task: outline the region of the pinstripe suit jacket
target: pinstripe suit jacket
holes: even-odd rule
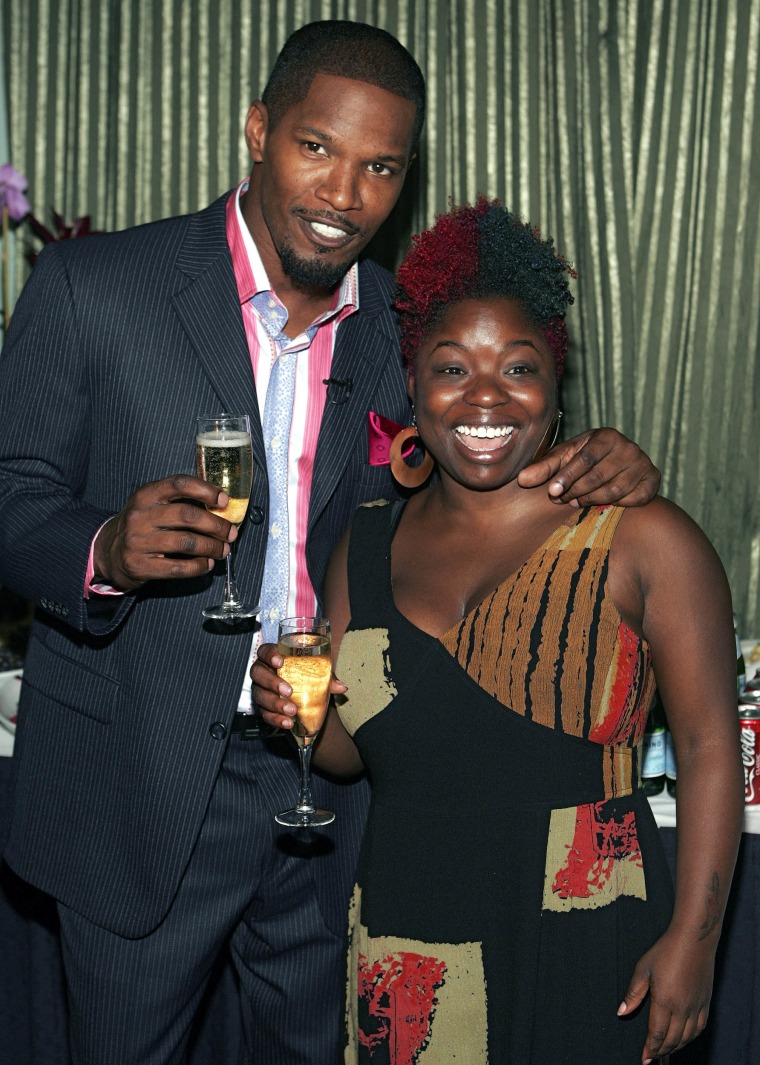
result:
[[[6,858],[18,873],[92,920],[121,934],[140,935],[155,927],[167,911],[197,835],[226,744],[217,723],[229,726],[235,712],[250,644],[249,634],[212,634],[202,625],[201,607],[210,600],[212,578],[151,583],[120,600],[85,601],[82,592],[90,544],[101,523],[120,508],[138,486],[169,474],[194,471],[194,427],[197,413],[221,409],[252,414],[254,475],[252,505],[267,510],[268,494],[264,449],[250,362],[226,236],[223,196],[203,212],[104,236],[52,246],[41,255],[16,308],[0,367],[0,582],[21,592],[38,606],[25,665],[16,754],[16,797]],[[367,413],[371,409],[405,424],[409,417],[395,318],[389,307],[391,276],[369,261],[360,265],[360,311],[341,323],[331,373],[354,381],[348,403],[326,405],[318,443],[309,518],[307,560],[314,587],[321,589],[329,555],[360,501],[395,494],[387,467],[368,466]],[[236,576],[245,596],[255,600],[262,578],[267,523],[245,522],[237,545]]]

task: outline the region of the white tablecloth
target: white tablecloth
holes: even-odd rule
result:
[[[665,792],[657,796],[648,798],[657,823],[660,828],[676,828],[676,802]],[[743,829],[746,833],[760,834],[760,805],[745,806]]]
[[[9,730],[4,723],[4,719],[0,718],[0,756],[8,756],[12,755],[13,749],[13,734]],[[0,672],[0,698],[2,698],[4,689],[6,693],[6,699],[12,690],[10,686],[19,683],[13,679],[20,675],[20,671],[16,671]]]

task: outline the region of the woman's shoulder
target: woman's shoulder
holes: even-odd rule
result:
[[[669,566],[680,568],[696,565],[716,565],[722,568],[716,551],[708,537],[695,520],[677,504],[661,495],[642,506],[625,508],[619,522],[614,542],[614,551],[618,556],[628,560],[640,571],[655,567],[665,572]]]
[[[706,539],[704,532],[693,518],[675,502],[663,496],[657,496],[646,504],[634,507],[616,508],[621,511],[619,526],[620,532],[636,538],[643,537],[648,539],[653,536],[684,537],[695,536]]]

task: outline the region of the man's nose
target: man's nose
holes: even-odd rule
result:
[[[336,163],[330,169],[316,189],[316,195],[338,211],[359,210],[362,205],[358,178],[351,165]]]

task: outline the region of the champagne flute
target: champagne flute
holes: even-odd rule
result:
[[[202,416],[197,418],[196,439],[196,462],[198,477],[228,493],[229,501],[225,508],[207,508],[239,527],[248,508],[252,482],[252,446],[249,417],[245,415],[222,415]],[[240,599],[234,578],[233,559],[234,543],[226,557],[226,575],[224,597],[220,604],[202,609],[203,616],[216,620],[231,621],[257,616],[260,606],[249,607]]]
[[[275,820],[282,825],[298,828],[306,828],[330,824],[335,818],[335,814],[327,810],[315,808],[311,794],[310,773],[312,746],[325,720],[329,701],[329,687],[332,674],[330,628],[328,619],[313,617],[284,618],[280,623],[277,649],[284,659],[278,673],[292,688],[292,700],[297,708],[292,730],[298,744],[301,776],[299,795],[294,808],[275,815]]]

